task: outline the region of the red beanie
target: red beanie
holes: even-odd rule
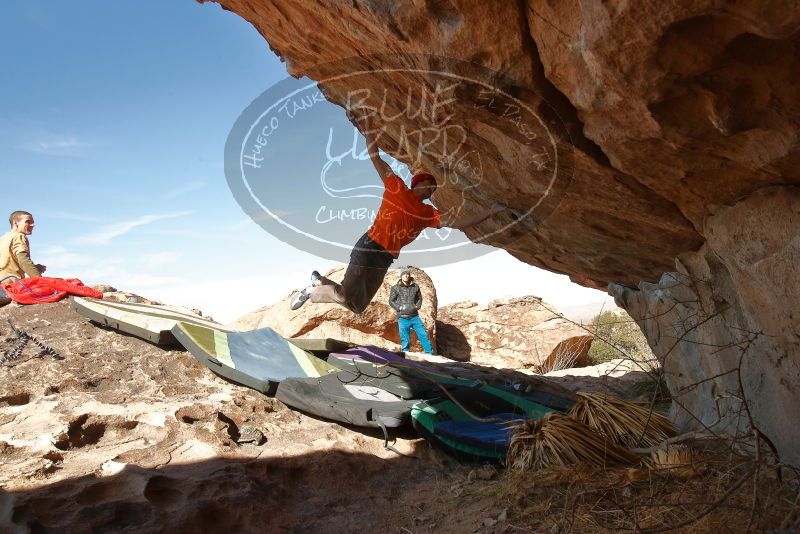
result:
[[[434,176],[425,172],[421,172],[414,175],[411,180],[410,184],[410,188],[414,188],[417,183],[427,180],[432,180],[436,185],[436,180]]]

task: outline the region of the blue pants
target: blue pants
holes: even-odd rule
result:
[[[432,353],[432,347],[424,324],[418,315],[408,318],[398,317],[399,332],[401,343],[401,351],[408,351],[410,343],[410,330],[413,328],[423,348],[424,352],[428,353]]]

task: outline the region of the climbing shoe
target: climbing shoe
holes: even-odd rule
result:
[[[313,290],[313,286],[309,286],[299,291],[295,297],[292,301],[290,306],[292,310],[296,310],[303,306],[303,305],[310,297],[311,291]]]

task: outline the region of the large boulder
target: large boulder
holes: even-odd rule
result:
[[[484,305],[471,301],[462,302],[441,307],[438,313],[437,330],[439,351],[442,355],[453,359],[470,361],[499,368],[535,370],[547,370],[557,362],[568,367],[584,366],[587,362],[587,356],[593,337],[590,331],[566,319],[553,307],[534,295],[509,299],[496,299]]]
[[[395,350],[400,345],[397,317],[394,311],[388,304],[391,287],[399,281],[400,271],[395,269],[388,272],[378,292],[362,314],[356,314],[338,304],[317,304],[309,302],[296,311],[289,309],[293,294],[288,295],[276,303],[250,313],[236,320],[232,325],[235,329],[248,330],[269,326],[286,338],[333,338],[358,344],[370,344]],[[436,339],[436,325],[437,303],[436,291],[431,280],[423,270],[411,267],[412,277],[419,286],[423,296],[423,305],[420,311],[420,316],[425,324],[432,342]],[[346,267],[337,267],[325,275],[335,282],[342,282]],[[413,333],[411,350],[421,351],[421,346]]]
[[[664,368],[666,381],[674,395],[673,416],[681,426],[705,431],[710,430],[742,436],[757,430],[768,439],[786,461],[800,466],[800,426],[787,423],[792,414],[800,412],[800,329],[798,323],[800,292],[797,288],[797,267],[800,263],[800,192],[794,188],[773,188],[743,199],[732,207],[722,208],[705,222],[708,241],[700,251],[682,256],[676,272],[666,273],[657,284],[643,283],[636,289],[614,284],[612,290],[619,304],[625,307],[640,325]]]
[[[403,132],[424,131],[432,125],[431,113],[402,113],[410,96],[438,95],[437,78],[423,73],[434,71],[463,75],[446,57],[481,66],[497,74],[489,81],[539,120],[525,125],[512,108],[487,106],[481,91],[451,90],[433,134],[446,127],[470,132],[461,149],[470,170],[479,162],[484,174],[478,186],[458,167],[433,197],[438,208],[476,210],[503,201],[510,209],[468,231],[466,235],[507,250],[522,261],[565,274],[583,285],[606,288],[611,283],[620,302],[640,321],[680,330],[670,334],[679,341],[689,332],[699,346],[712,346],[719,338],[738,340],[738,327],[757,333],[779,323],[795,335],[800,329],[797,277],[769,276],[755,259],[762,252],[778,261],[773,242],[795,247],[798,226],[756,225],[757,231],[737,231],[735,217],[723,216],[708,224],[719,209],[736,209],[742,199],[757,198],[762,213],[796,213],[795,203],[785,204],[800,183],[800,88],[796,75],[800,61],[800,11],[791,0],[598,2],[526,0],[522,2],[374,0],[352,2],[217,0],[252,23],[287,64],[290,74],[320,80],[320,88],[327,99],[344,106],[352,89],[368,89],[376,99],[365,104],[386,110],[392,121],[377,118],[381,149],[435,170],[448,162],[447,136],[413,147],[403,145]],[[745,394],[746,420],[798,466],[800,459],[787,445],[797,442],[797,426],[776,423],[800,401],[794,370],[800,367],[800,350],[782,338],[769,344],[761,360],[740,366],[741,381],[775,393],[770,403]],[[675,342],[670,356],[696,372],[701,387],[690,388],[700,412],[710,412],[730,392],[727,359],[716,351],[698,368],[699,351]],[[651,318],[650,308],[667,306],[672,298],[686,313],[705,302],[727,302],[725,321],[715,328]],[[676,268],[691,280],[700,278],[704,289],[691,288],[697,304],[650,286],[676,267],[676,258],[696,255]],[[738,411],[722,412],[723,428],[739,433]],[[340,72],[347,57],[357,57],[358,82]],[[655,346],[667,334],[653,326],[648,337]],[[786,187],[785,195],[761,194],[776,186]],[[519,217],[532,208],[534,217]],[[643,295],[627,291],[640,286]]]

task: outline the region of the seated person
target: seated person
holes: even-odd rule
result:
[[[35,223],[32,215],[25,211],[14,211],[9,218],[11,230],[0,236],[0,288],[13,283],[25,277],[37,277],[42,275],[47,268],[42,265],[33,263],[30,256],[30,248],[28,237],[33,231]]]

